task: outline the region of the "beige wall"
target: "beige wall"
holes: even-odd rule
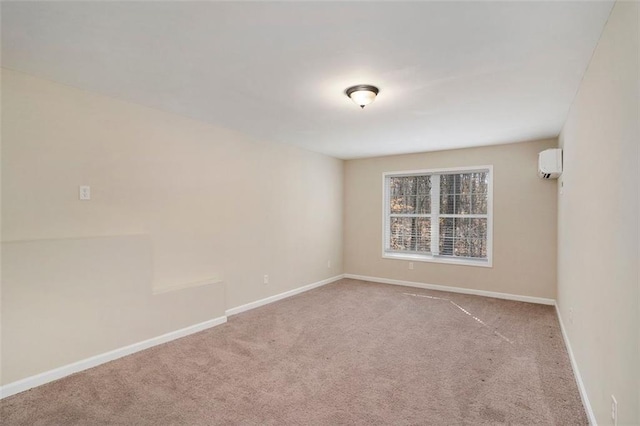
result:
[[[39,240],[3,243],[2,368],[2,380],[4,384],[83,359],[100,354],[224,315],[224,288],[221,283],[159,294],[151,293],[152,250],[149,238],[143,235],[133,236]]]
[[[254,141],[243,135],[186,118],[56,84],[13,71],[2,70],[2,229],[4,269],[2,288],[3,383],[224,314],[224,310],[342,273],[342,161],[285,145]],[[154,296],[152,291],[209,279],[222,279],[225,283],[175,291]],[[24,342],[43,337],[42,323],[55,318],[47,329],[46,344],[36,348]],[[91,185],[92,201],[78,201],[78,185]],[[106,297],[113,312],[97,312],[96,297]],[[138,262],[127,261],[118,253],[126,253]],[[263,274],[270,275],[270,284],[263,284]],[[93,342],[98,335],[108,336],[102,342]],[[126,323],[117,320],[118,314],[128,319]],[[57,253],[48,263],[48,253]]]
[[[555,299],[556,291],[556,181],[537,178],[537,158],[539,151],[557,146],[557,141],[553,139],[540,141],[486,147],[345,161],[344,240],[345,272],[352,274],[466,288],[480,290]],[[414,262],[414,270],[408,270],[408,261],[382,258],[382,176],[383,172],[481,165],[494,165],[494,211],[493,268],[420,262]]]
[[[559,232],[558,293],[559,309],[598,424],[611,424],[610,413],[611,394],[618,400],[619,425],[640,424],[639,292],[638,261],[638,191],[639,179],[638,146],[640,141],[638,107],[639,88],[638,83],[638,2],[618,2],[613,10],[579,90],[560,138],[560,143],[564,150],[563,192],[558,194],[559,204],[558,228]],[[573,321],[569,320],[573,309]]]

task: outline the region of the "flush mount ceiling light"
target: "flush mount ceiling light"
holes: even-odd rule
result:
[[[358,85],[347,88],[345,92],[347,96],[353,100],[356,104],[363,108],[374,101],[379,91],[377,87],[370,85]]]

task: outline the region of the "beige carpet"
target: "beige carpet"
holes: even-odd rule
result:
[[[0,401],[2,425],[86,425],[107,424],[130,425],[202,425],[225,424],[317,425],[490,424],[587,424],[553,307],[350,280],[345,280],[230,318],[227,324],[141,352]]]

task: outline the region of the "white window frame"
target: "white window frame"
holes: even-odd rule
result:
[[[387,172],[383,173],[382,180],[383,195],[382,218],[382,257],[388,259],[438,263],[484,267],[492,267],[493,251],[493,165],[445,168]],[[440,174],[451,173],[471,173],[474,172],[488,172],[487,227],[487,259],[459,258],[429,254],[391,252],[387,251],[390,241],[390,236],[388,231],[390,223],[390,216],[389,183],[391,177],[399,177],[428,175],[432,176],[430,196],[432,200],[431,219],[431,235],[432,247],[439,242],[439,226],[434,226],[438,221],[439,216],[440,190],[439,180]],[[469,218],[478,217],[477,215],[464,215]]]

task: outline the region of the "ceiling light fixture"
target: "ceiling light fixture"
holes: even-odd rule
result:
[[[379,91],[377,87],[370,85],[358,85],[347,88],[345,92],[347,96],[353,100],[356,104],[363,108],[374,101]]]

